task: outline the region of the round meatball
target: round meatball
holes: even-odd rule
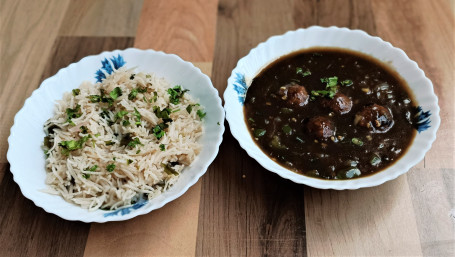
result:
[[[298,106],[302,107],[308,103],[309,96],[304,86],[299,85],[294,83],[292,84],[288,84],[284,86],[280,87],[280,89],[278,93],[284,101],[285,100],[289,105],[294,106]]]
[[[308,132],[312,135],[319,139],[325,139],[335,135],[335,127],[333,123],[329,118],[321,116],[317,116],[310,119],[307,125]]]
[[[354,124],[357,125],[368,128],[371,132],[376,133],[385,133],[393,126],[394,122],[392,114],[389,109],[383,106],[376,104],[372,104],[374,105],[365,106],[363,110],[357,113],[355,117]]]
[[[344,114],[348,113],[351,109],[353,104],[351,99],[345,95],[341,93],[337,92],[333,98],[334,99],[330,99],[324,98],[322,101],[322,105],[327,108],[329,108],[336,113],[340,114]]]

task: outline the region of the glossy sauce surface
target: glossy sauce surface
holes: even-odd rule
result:
[[[301,174],[326,179],[348,179],[371,174],[384,169],[392,164],[404,154],[411,143],[415,135],[412,119],[416,112],[416,103],[409,92],[407,84],[399,77],[397,73],[384,64],[366,55],[348,50],[333,48],[313,48],[285,56],[268,65],[253,80],[247,92],[244,108],[245,121],[253,137],[259,146],[270,158],[289,169]]]

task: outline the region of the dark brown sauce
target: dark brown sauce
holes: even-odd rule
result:
[[[417,105],[406,83],[398,74],[383,63],[367,55],[345,49],[331,48],[311,48],[284,56],[275,61],[262,70],[253,80],[247,92],[244,107],[245,121],[253,137],[264,153],[281,165],[300,174],[326,179],[346,179],[369,175],[387,168],[404,155],[416,134],[411,118],[416,112],[414,107]]]

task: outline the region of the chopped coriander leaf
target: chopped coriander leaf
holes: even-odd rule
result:
[[[340,84],[344,86],[351,86],[353,83],[353,81],[348,79],[347,80],[341,81]]]
[[[80,89],[73,89],[72,92],[73,96],[76,96],[80,94]]]
[[[288,125],[284,125],[282,128],[283,132],[287,135],[291,135],[292,133],[292,128]]]
[[[324,83],[326,83],[326,90],[320,90],[314,91],[316,90],[311,91],[312,96],[316,97],[319,96],[333,98],[337,92],[337,83],[338,79],[335,75],[334,77],[326,78],[321,78],[321,82]]]
[[[135,107],[134,108],[135,112],[134,113],[135,118],[136,116],[136,120],[135,124],[137,125],[140,125],[141,123],[141,117],[142,117],[141,115]]]
[[[98,165],[95,165],[91,167],[86,169],[85,171],[89,171],[93,172],[96,171],[97,167],[98,169]]]
[[[154,95],[153,96],[151,100],[149,101],[153,102],[151,101],[156,102],[157,100],[157,94],[158,96],[157,92],[153,92]]]
[[[122,110],[118,112],[115,114],[115,120],[117,120],[123,118],[123,116],[127,115],[128,113],[128,111],[124,110]]]
[[[176,109],[171,112],[174,113],[180,111],[180,109]]]
[[[51,137],[48,136],[44,137],[44,145],[48,148],[50,149],[53,145],[51,141],[50,143],[50,138]]]
[[[138,145],[142,145],[138,137],[135,138],[128,143],[127,146],[133,148],[137,146]]]
[[[305,71],[303,71],[303,69],[299,67],[297,67],[296,70],[296,74],[299,74],[303,76],[303,77],[311,75],[311,73],[308,69]]]
[[[204,112],[200,110],[199,111],[198,109],[197,114],[201,120],[206,116],[206,112]]]
[[[95,137],[99,137],[100,135],[100,133],[95,134]]]
[[[80,111],[81,106],[78,104],[75,109],[67,108],[66,110],[67,118],[67,122],[73,125],[75,125],[73,121],[72,123],[72,118],[77,118],[81,116],[83,114]]]
[[[108,103],[109,106],[112,106],[114,99],[112,97],[106,96],[105,91],[104,89],[100,89],[100,101],[104,103]]]
[[[89,174],[84,173],[84,174],[81,175],[86,179],[89,179],[91,175]]]
[[[220,125],[220,122],[217,122],[217,125]]]
[[[178,85],[173,88],[169,88],[168,91],[167,91],[170,96],[170,102],[176,105],[180,103],[180,99],[184,94],[186,92],[190,90],[182,90],[181,86],[179,85]]]
[[[147,92],[147,88],[145,87],[139,86],[137,89],[138,92],[141,93],[146,93]]]
[[[264,136],[266,134],[266,130],[264,129],[255,129],[254,131],[254,135],[256,138]]]
[[[127,161],[127,165],[131,164],[133,161],[134,160],[128,159]]]
[[[76,141],[76,140],[65,141],[61,141],[59,144],[60,147],[62,147],[62,154],[67,155],[68,155],[70,151],[75,151],[73,150],[81,149],[90,136],[85,136],[80,139]]]
[[[108,172],[113,172],[115,170],[116,166],[116,165],[112,163],[112,164],[107,165],[106,169],[107,169]]]
[[[147,74],[146,77],[147,78],[151,78],[151,75]]]
[[[143,97],[144,102],[148,103],[149,102],[147,98],[144,96]]]
[[[136,154],[138,154],[142,151],[140,150],[138,150],[137,149]]]
[[[132,89],[130,93],[128,95],[128,99],[130,100],[134,100],[136,97],[138,93],[138,90],[136,89]]]
[[[122,95],[122,91],[119,87],[115,87],[117,88],[114,88],[114,90],[112,90],[109,94],[112,99],[115,100],[120,96]]]
[[[191,113],[192,109],[192,105],[191,104],[187,106],[186,109],[189,114]]]
[[[127,126],[130,125],[130,121],[128,120],[123,120],[122,124],[123,126]]]
[[[81,126],[80,129],[82,134],[87,134],[88,132],[88,128],[85,126]]]
[[[165,145],[164,144],[160,144],[159,147],[161,151],[165,151]]]
[[[165,172],[169,175],[174,175],[178,176],[179,174],[178,172],[173,169],[169,163],[167,164],[161,163],[161,165],[164,169]]]
[[[136,74],[132,74],[130,77],[130,80],[133,80],[134,79]]]
[[[155,135],[157,139],[159,139],[163,137],[165,133],[164,128],[165,130],[168,126],[165,122],[161,123],[156,126],[152,129],[153,134]]]
[[[162,118],[163,120],[163,122],[172,122],[172,120],[169,115],[170,115],[171,111],[172,113],[171,109],[167,108],[164,108],[162,111],[158,106],[154,106],[153,109],[153,110],[155,114],[158,118]]]
[[[361,146],[364,144],[363,141],[359,140],[361,139],[356,138],[352,138],[352,143],[356,145]]]
[[[88,97],[92,103],[100,102],[101,98],[101,96],[97,95],[92,95],[88,96]]]
[[[48,158],[50,154],[49,155],[49,150],[44,150],[44,155],[45,153],[46,158]]]
[[[110,141],[105,141],[106,146],[113,145],[116,143],[114,142],[113,142],[109,140]]]
[[[248,122],[249,121],[254,123],[256,121],[252,118],[248,118]]]

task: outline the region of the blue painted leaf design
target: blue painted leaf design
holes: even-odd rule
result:
[[[119,214],[124,215],[131,213],[131,212],[140,208],[147,204],[148,202],[147,200],[141,199],[140,201],[133,205],[107,213],[104,214],[104,217],[115,216]]]
[[[243,105],[246,95],[247,87],[245,79],[245,76],[242,74],[236,73],[235,76],[235,81],[233,85],[234,87],[234,89],[237,93],[239,102]]]
[[[95,74],[96,81],[99,82],[106,78],[106,74],[110,74],[115,70],[113,69],[118,69],[125,65],[126,62],[125,62],[123,58],[119,53],[118,57],[114,56],[110,58],[110,62],[106,57],[101,63],[102,65],[101,69],[97,70]]]
[[[416,109],[416,114],[413,119],[413,123],[415,127],[415,128],[419,133],[424,131],[431,127],[430,125],[431,121],[430,119],[431,113],[430,111],[423,111],[421,106],[418,106]]]

